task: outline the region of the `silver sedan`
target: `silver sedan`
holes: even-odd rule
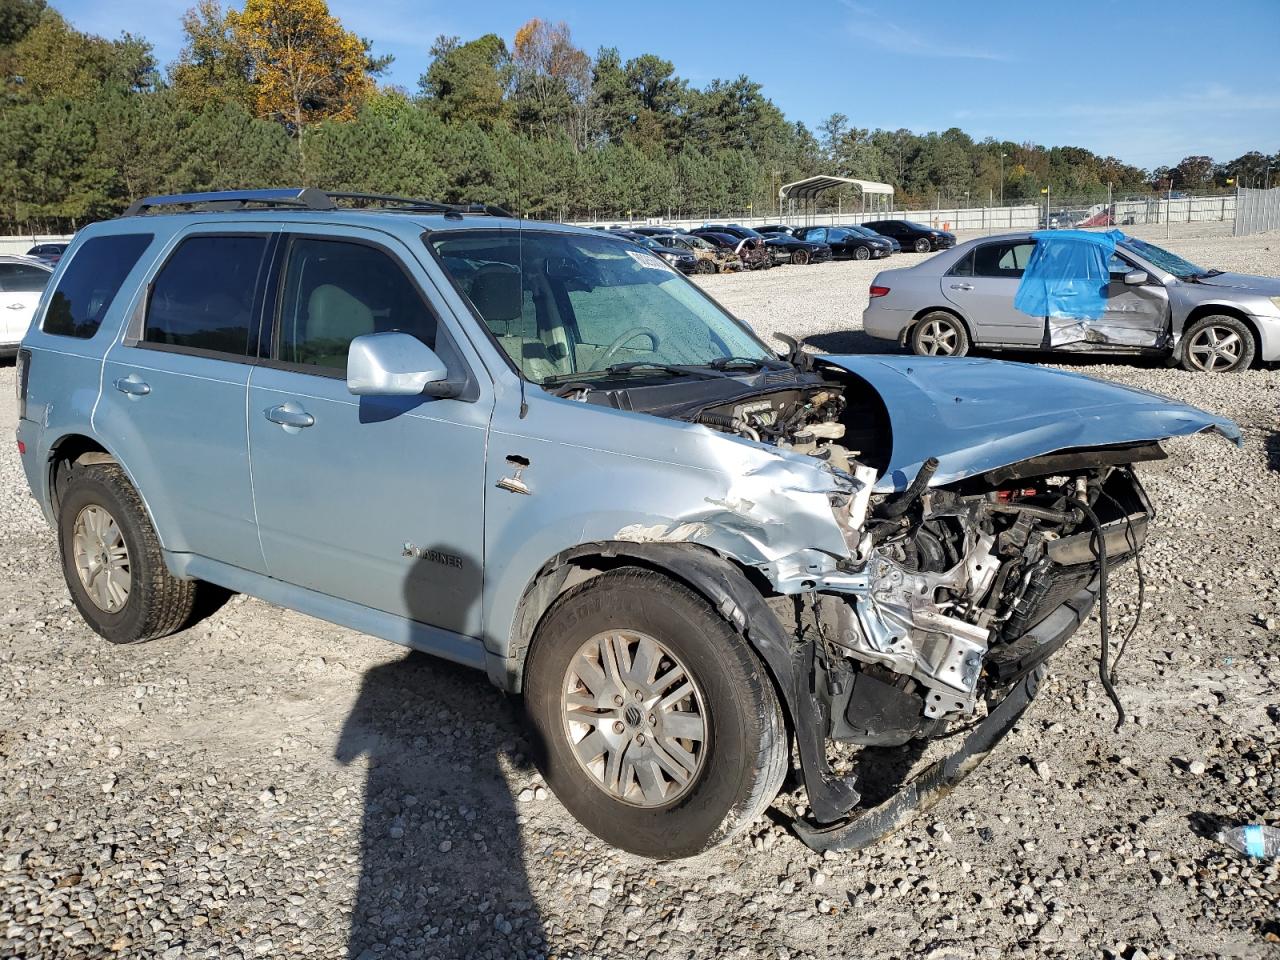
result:
[[[870,336],[894,340],[918,354],[962,356],[972,348],[1166,355],[1193,372],[1225,372],[1245,369],[1255,361],[1280,361],[1280,279],[1228,273],[1201,267],[1155,245],[1131,237],[1121,241],[1111,259],[1105,311],[1100,318],[1086,320],[1031,316],[1014,309],[1014,297],[1036,242],[1029,233],[1014,233],[968,241],[911,267],[882,271],[874,278],[862,324]]]

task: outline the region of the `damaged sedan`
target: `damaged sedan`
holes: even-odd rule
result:
[[[920,355],[963,356],[973,349],[1068,352],[1161,357],[1194,373],[1239,372],[1254,363],[1280,361],[1280,279],[1231,273],[1202,267],[1154,244],[1116,231],[1052,230],[994,236],[968,241],[914,266],[881,272],[871,282],[869,304],[863,315],[863,328],[873,337],[894,340]]]
[[[557,797],[589,829],[609,843],[655,859],[691,856],[746,829],[774,800],[791,770],[806,794],[794,828],[815,849],[850,849],[868,844],[960,781],[1028,709],[1052,657],[1096,610],[1101,618],[1100,674],[1109,691],[1106,584],[1142,547],[1154,513],[1133,467],[1163,457],[1162,441],[1210,430],[1238,441],[1235,424],[1179,402],[1074,375],[991,361],[808,355],[797,343],[783,356],[652,253],[600,232],[518,221],[496,210],[370,197],[382,208],[350,210],[314,191],[154,198],[77,236],[19,356],[19,451],[35,496],[59,534],[68,589],[86,622],[112,642],[149,640],[182,627],[206,581],[485,670],[499,688],[523,696],[534,755]],[[882,797],[863,796],[880,748],[945,739],[948,753]],[[210,340],[181,310],[229,290],[240,298],[233,334]],[[851,772],[833,755],[861,750]],[[97,291],[91,312],[78,292],[88,284]],[[172,203],[202,211],[163,216]]]

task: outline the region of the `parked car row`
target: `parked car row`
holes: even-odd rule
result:
[[[707,224],[690,230],[664,225],[614,226],[600,229],[621,235],[654,251],[668,263],[686,273],[707,273],[770,268],[781,263],[808,265],[838,259],[871,260],[884,258],[907,249],[922,253],[954,247],[957,238],[952,233],[905,220],[884,220],[866,224],[792,227],[780,223],[753,228],[735,224]]]

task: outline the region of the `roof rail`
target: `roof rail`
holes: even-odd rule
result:
[[[389,195],[347,192],[324,192],[314,188],[271,188],[267,189],[233,190],[156,196],[136,200],[126,210],[122,216],[136,216],[161,208],[187,206],[199,206],[213,210],[241,210],[252,206],[281,207],[306,210],[329,211],[340,209],[336,201],[351,201],[368,206],[378,206],[410,212],[428,212],[456,216],[469,213],[501,217],[512,217],[504,208],[486,204],[455,204]]]
[[[122,216],[136,216],[160,207],[186,206],[197,205],[219,210],[237,210],[256,205],[275,207],[286,207],[316,210],[334,210],[335,205],[328,195],[314,188],[271,188],[267,189],[234,190],[153,196],[136,200],[126,210]]]
[[[436,212],[448,214],[462,214],[469,213],[503,217],[513,217],[508,211],[495,205],[477,203],[459,204],[390,195],[349,192],[330,192],[325,195],[334,200],[364,201],[384,205],[391,205],[405,210],[417,212]]]

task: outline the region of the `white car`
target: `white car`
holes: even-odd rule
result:
[[[10,357],[16,354],[19,344],[26,333],[44,289],[53,272],[53,267],[33,257],[13,255],[0,255],[0,357]]]

